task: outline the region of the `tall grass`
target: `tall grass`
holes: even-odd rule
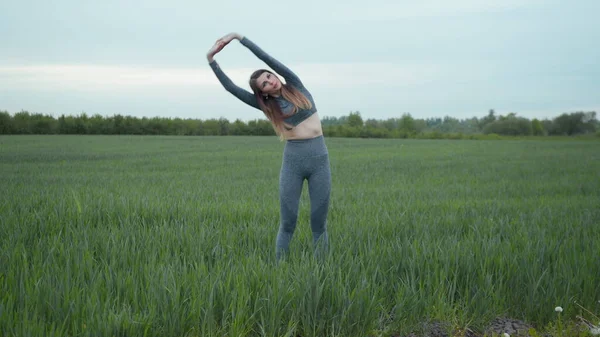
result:
[[[278,180],[283,144],[272,137],[25,136],[0,136],[0,334],[4,336],[372,336],[411,332],[424,320],[439,319],[479,329],[496,316],[505,315],[542,325],[554,318],[554,306],[564,307],[563,318],[579,314],[573,300],[594,310],[600,297],[600,174],[600,143],[585,141],[483,141],[327,139],[332,167],[333,190],[329,217],[330,255],[318,262],[312,255],[308,191],[305,184],[297,230],[293,239],[289,259],[279,264],[273,259],[279,217]]]

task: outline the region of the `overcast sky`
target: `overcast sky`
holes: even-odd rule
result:
[[[178,117],[203,119],[224,117],[230,120],[264,118],[261,112],[248,107],[222,88],[206,61],[206,53],[216,39],[230,32],[237,32],[246,36],[298,74],[314,97],[321,116],[342,116],[358,110],[364,118],[386,119],[407,112],[418,118],[451,116],[459,118],[482,117],[492,108],[499,114],[513,113],[530,118],[552,118],[562,113],[580,110],[600,112],[600,0],[420,0],[343,0],[262,1],[218,0],[171,1],[73,0],[41,1],[0,1],[0,109],[13,113],[23,110],[55,115],[89,114]],[[252,71],[266,66],[236,40],[215,57],[226,73],[239,85],[249,90],[248,78]]]

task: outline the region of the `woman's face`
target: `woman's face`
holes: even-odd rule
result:
[[[278,92],[281,88],[281,83],[279,79],[275,75],[265,71],[256,79],[256,86],[260,89],[262,93],[269,94],[273,94]]]

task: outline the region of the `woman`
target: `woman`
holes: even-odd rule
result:
[[[313,241],[317,255],[321,255],[328,249],[327,220],[331,187],[331,177],[328,150],[325,143],[321,124],[313,98],[296,74],[264,51],[246,37],[233,33],[218,39],[207,55],[208,62],[220,82],[226,90],[248,105],[263,112],[271,122],[276,133],[282,140],[286,140],[279,180],[280,210],[280,224],[276,242],[276,256],[278,260],[287,253],[297,223],[299,203],[304,180],[308,180],[311,212],[310,218]],[[256,70],[250,77],[249,84],[253,94],[237,86],[227,77],[213,57],[234,39],[236,39],[270,67],[275,73],[265,69]],[[278,74],[286,80],[283,84],[276,74]]]

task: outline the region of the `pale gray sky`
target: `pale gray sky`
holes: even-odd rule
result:
[[[264,118],[261,112],[248,107],[223,89],[207,64],[205,55],[216,39],[230,32],[237,32],[247,36],[298,74],[315,98],[321,116],[342,116],[357,110],[366,118],[386,119],[407,112],[418,118],[451,116],[461,118],[486,115],[491,107],[501,114],[512,112],[530,118],[552,118],[564,112],[600,109],[600,27],[597,23],[600,2],[596,0],[478,0],[372,0],[241,1],[237,0],[201,1],[140,1],[22,0],[0,2],[0,109],[13,113],[22,110],[52,114],[87,114],[178,117],[203,119],[224,117],[231,120]],[[239,85],[249,90],[248,77],[254,69],[266,66],[236,40],[215,57],[228,75]]]

